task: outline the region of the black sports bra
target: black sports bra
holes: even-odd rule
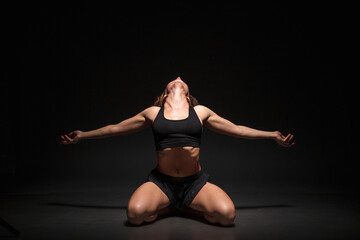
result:
[[[181,146],[187,146],[200,147],[201,142],[202,126],[200,121],[193,107],[189,103],[189,113],[187,118],[178,120],[174,120],[166,119],[164,115],[164,107],[162,106],[159,111],[153,123],[152,128],[153,133],[155,142],[156,150],[160,150],[166,148]]]

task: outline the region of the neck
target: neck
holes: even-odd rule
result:
[[[187,97],[183,95],[173,94],[169,94],[165,101],[164,106],[166,105],[166,107],[171,109],[176,110],[186,108],[189,104],[186,98]]]

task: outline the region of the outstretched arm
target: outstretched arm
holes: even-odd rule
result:
[[[213,131],[216,132],[234,137],[240,138],[255,139],[273,139],[279,144],[285,147],[289,147],[294,145],[294,143],[289,141],[293,138],[293,134],[289,134],[285,137],[278,131],[267,131],[259,130],[240,125],[237,125],[228,120],[221,117],[211,110],[205,106],[199,105],[198,108],[204,115],[205,117],[203,121],[204,122],[204,126]]]
[[[105,138],[114,136],[127,134],[140,131],[150,126],[151,126],[151,121],[147,116],[152,107],[149,107],[136,115],[130,118],[124,120],[117,124],[113,124],[102,127],[101,128],[89,131],[83,131],[77,130],[67,134],[61,136],[62,140],[61,144],[76,144],[79,140]]]

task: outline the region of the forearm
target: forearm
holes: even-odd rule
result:
[[[245,126],[237,125],[238,130],[237,132],[238,134],[236,135],[240,138],[255,139],[274,139],[276,136],[276,131],[267,131],[259,130],[251,128]]]
[[[112,124],[110,125],[108,125],[101,128],[89,131],[85,131],[81,132],[80,138],[81,140],[90,139],[97,139],[110,137],[115,135],[115,133],[113,130],[116,125]]]

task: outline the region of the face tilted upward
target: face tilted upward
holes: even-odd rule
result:
[[[189,96],[189,89],[186,83],[179,77],[174,80],[168,83],[168,84],[165,89],[165,94],[167,95],[169,92],[174,91],[178,91],[178,89],[179,89],[184,92],[186,96]]]

